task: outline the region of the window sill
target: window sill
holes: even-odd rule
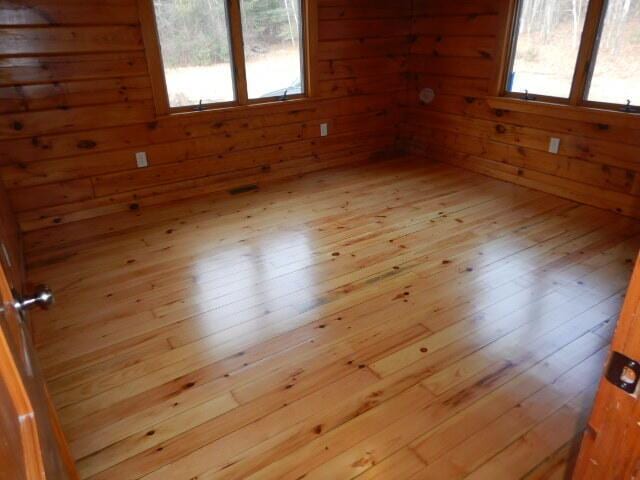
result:
[[[531,100],[524,100],[519,98],[499,97],[489,97],[487,100],[488,105],[493,109],[549,116],[562,119],[607,125],[615,125],[623,127],[636,128],[640,128],[640,114],[633,112],[623,112],[587,106],[579,106]]]
[[[155,115],[157,119],[170,118],[198,115],[202,117],[215,117],[220,115],[238,113],[259,113],[263,111],[270,113],[289,110],[298,106],[303,106],[314,99],[309,96],[297,96],[282,100],[265,99],[265,101],[253,101],[243,105],[236,103],[215,104],[205,105],[200,111],[197,108],[185,107],[172,108],[169,112]]]

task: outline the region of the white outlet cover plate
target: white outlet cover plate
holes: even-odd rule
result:
[[[328,136],[328,124],[326,123],[322,123],[321,125],[320,123],[320,128],[321,136],[324,137]]]
[[[148,163],[147,156],[146,152],[137,152],[135,156],[136,156],[136,161],[138,169],[139,168],[144,168],[148,166]]]
[[[558,138],[553,137],[550,139],[549,146],[549,152],[554,154],[558,154],[560,145],[560,139]]]

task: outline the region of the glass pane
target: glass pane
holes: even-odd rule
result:
[[[236,98],[230,57],[230,40],[225,0],[154,0],[155,11],[168,91],[170,106],[176,107],[232,101]]]
[[[507,91],[535,94],[556,97],[569,98],[588,4],[588,0],[522,0],[521,5],[513,64],[508,80]]]
[[[250,99],[277,97],[302,93],[304,88],[303,69],[301,50],[302,27],[301,12],[301,0],[241,0],[241,8],[248,93]]]
[[[632,105],[640,106],[640,0],[609,0],[604,22],[600,36],[598,52],[588,95],[588,100],[609,103],[626,104],[629,99]]]

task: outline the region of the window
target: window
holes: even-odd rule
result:
[[[636,105],[640,105],[640,1],[625,0],[627,1],[613,0],[608,3],[602,27],[598,40],[598,46],[588,92],[588,100],[598,102],[624,104],[629,100]]]
[[[150,0],[155,18],[155,30],[157,50],[157,68],[150,64],[152,75],[160,77],[163,93],[156,85],[153,96],[161,95],[166,106],[163,110],[198,110],[213,106],[225,106],[285,100],[302,96],[306,91],[304,0]],[[145,32],[145,45],[149,34]]]
[[[628,111],[637,111],[640,104],[640,0],[518,0],[516,4],[516,13],[504,90],[507,95],[532,100],[548,100],[579,105],[607,106]]]
[[[299,0],[241,0],[242,27],[248,94],[249,99],[277,97],[302,93],[303,68],[300,39],[302,34],[302,27]]]
[[[230,102],[236,100],[233,70],[231,62],[231,47],[228,17],[228,10],[224,1],[190,1],[154,0],[158,33],[161,47],[164,70],[170,107],[183,107],[191,105]]]

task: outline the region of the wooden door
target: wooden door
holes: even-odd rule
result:
[[[640,369],[636,361],[640,361],[640,257],[638,258],[612,343],[609,365],[601,381],[589,422],[584,436],[574,475],[573,480],[599,479],[605,480],[636,479],[640,477],[640,402],[638,398],[640,388],[637,387]],[[621,377],[625,382],[624,387],[634,392],[629,393],[612,383]],[[612,361],[618,366],[613,376]],[[625,358],[618,356],[615,352],[622,354]]]
[[[26,318],[15,308],[16,300],[13,294],[4,268],[0,267],[0,298],[2,306],[0,313],[0,479],[22,480],[72,480],[77,478],[75,468],[39,368]]]

